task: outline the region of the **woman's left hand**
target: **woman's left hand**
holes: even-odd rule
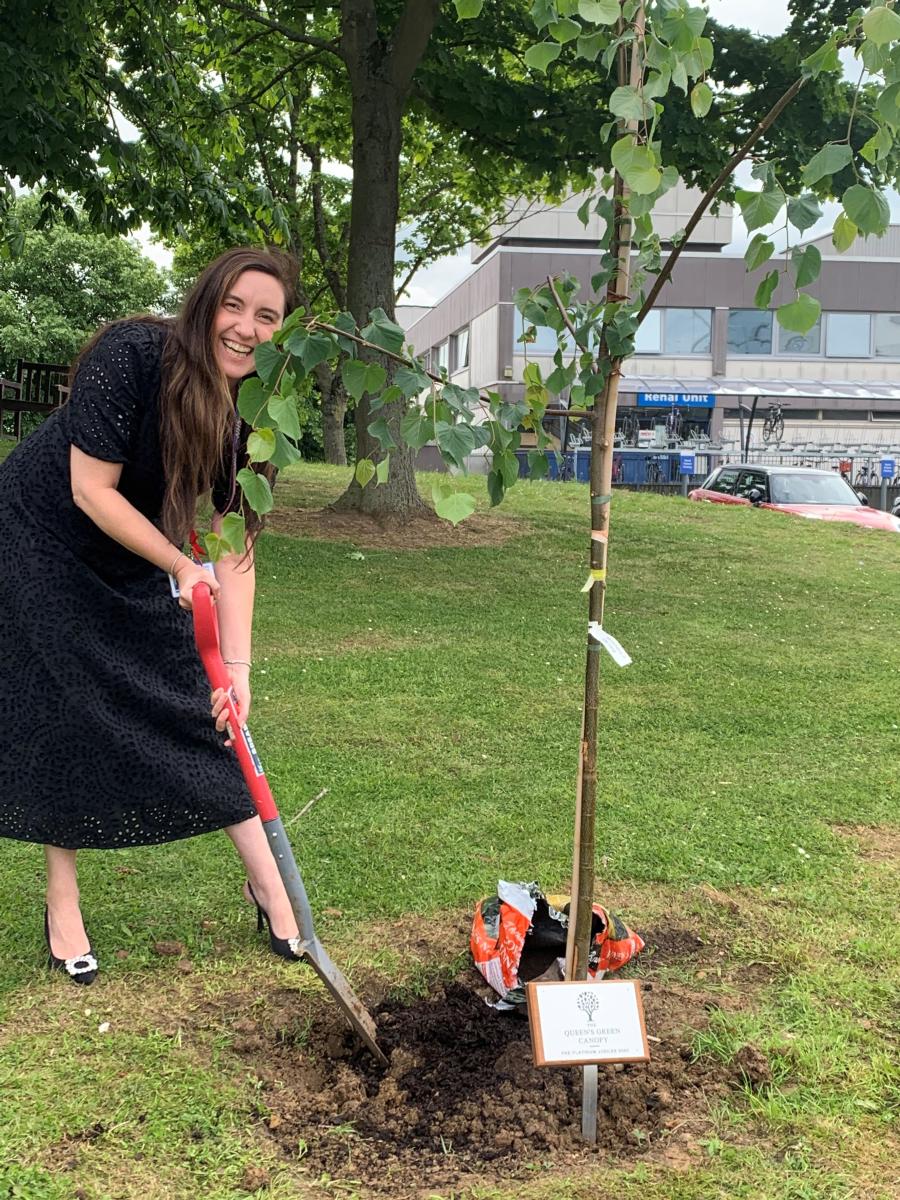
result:
[[[240,663],[226,666],[231,682],[231,688],[236,697],[241,722],[246,722],[250,710],[251,696],[249,682],[249,668]],[[227,717],[226,692],[222,689],[216,689],[211,696],[211,708],[217,731],[221,733],[226,732]],[[229,736],[225,742],[226,746],[232,746],[232,740]]]

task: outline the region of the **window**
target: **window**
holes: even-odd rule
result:
[[[681,355],[709,354],[711,346],[711,309],[670,308],[664,310],[664,346],[666,354]]]
[[[772,350],[772,312],[755,309],[735,309],[728,312],[728,353],[736,355],[769,355]]]
[[[521,314],[516,308],[514,319],[514,354],[526,354],[530,357],[555,354],[558,347],[557,335],[555,331],[549,327],[535,326],[535,340],[524,344],[520,341],[525,325]],[[563,345],[566,349],[568,344],[564,338]]]
[[[819,321],[805,334],[800,334],[778,327],[778,353],[791,356],[808,355],[817,355],[821,353],[821,321]]]
[[[900,314],[884,314],[875,314],[874,327],[874,357],[900,358]]]
[[[439,371],[442,368],[448,368],[449,364],[449,343],[444,341],[432,350],[432,369]]]
[[[676,308],[652,309],[638,330],[635,341],[635,354],[701,355],[710,353],[711,347],[712,312],[708,309]]]
[[[738,476],[738,468],[729,469],[722,469],[717,476],[706,484],[706,489],[711,491],[729,495],[733,495],[735,491],[735,487]]]
[[[635,354],[659,354],[662,347],[662,336],[661,332],[662,318],[660,309],[651,309],[646,316],[636,334],[635,343]]]
[[[765,472],[749,470],[745,470],[741,472],[734,494],[747,498],[749,490],[756,489],[761,493],[761,500],[766,500],[768,495],[767,482],[767,476]]]
[[[449,369],[450,375],[469,366],[469,329],[465,328],[452,335],[450,339]]]
[[[868,313],[828,313],[827,317],[826,332],[826,352],[828,356],[848,358],[870,358],[871,320]]]

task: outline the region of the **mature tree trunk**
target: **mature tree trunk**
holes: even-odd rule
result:
[[[347,397],[341,377],[324,361],[315,368],[316,381],[319,390],[323,424],[324,458],[327,463],[334,465],[346,465],[347,459],[344,432],[344,422],[347,406]]]
[[[375,0],[342,0],[342,27],[341,50],[350,78],[352,99],[353,175],[347,294],[348,308],[361,326],[367,323],[370,310],[380,307],[392,318],[394,310],[395,247],[398,205],[402,115],[413,74],[424,52],[440,10],[440,0],[408,0],[400,19],[387,40],[378,31]],[[403,446],[391,450],[388,482],[361,488],[355,478],[335,506],[342,510],[353,510],[403,521],[427,509],[416,488],[412,451]],[[367,432],[372,416],[365,396],[355,410],[358,457],[371,456],[376,462],[384,456],[379,443]],[[382,410],[389,423],[398,421],[401,410],[395,405]]]

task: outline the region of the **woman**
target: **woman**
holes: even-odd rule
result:
[[[234,401],[241,381],[254,370],[254,349],[280,326],[294,299],[288,261],[253,249],[234,249],[207,266],[174,322],[143,317],[114,323],[88,343],[75,370],[70,398],[0,466],[0,836],[44,844],[47,874],[45,929],[50,965],[80,984],[93,983],[98,967],[80,912],[75,851],[161,843],[224,827],[249,874],[244,893],[267,923],[273,952],[296,960],[297,925],[234,754],[223,750],[224,694],[210,694],[193,642],[191,599],[198,582],[208,583],[216,600],[223,656],[243,715],[250,707],[251,624],[254,592],[253,541],[260,523],[247,511],[248,553],[221,560],[213,576],[183,552],[199,496],[212,489],[215,530],[225,512],[238,508],[236,474],[246,457]],[[175,602],[168,575],[176,579],[181,598]]]

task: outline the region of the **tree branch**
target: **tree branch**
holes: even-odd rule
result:
[[[346,292],[339,275],[333,264],[333,257],[329,248],[323,201],[321,179],[322,160],[320,148],[301,142],[301,147],[309,160],[311,165],[310,185],[312,198],[314,239],[324,274],[336,302],[342,310],[346,307]]]
[[[668,257],[649,292],[638,314],[639,325],[653,306],[661,290],[671,276],[674,267],[697,225],[714,198],[731,176],[736,168],[749,154],[755,144],[768,130],[800,91],[807,81],[804,76],[795,81],[766,114],[739,149],[730,159],[704,195],[685,227],[683,239]]]
[[[405,96],[409,89],[414,73],[422,59],[440,13],[441,0],[407,0],[405,7],[391,35],[389,57],[389,71],[391,80],[401,95]]]
[[[274,19],[233,0],[216,0],[222,7],[259,24],[274,32],[277,32],[292,42],[315,47],[332,53],[339,57],[339,53],[337,41],[331,41],[308,34],[295,27]]]

